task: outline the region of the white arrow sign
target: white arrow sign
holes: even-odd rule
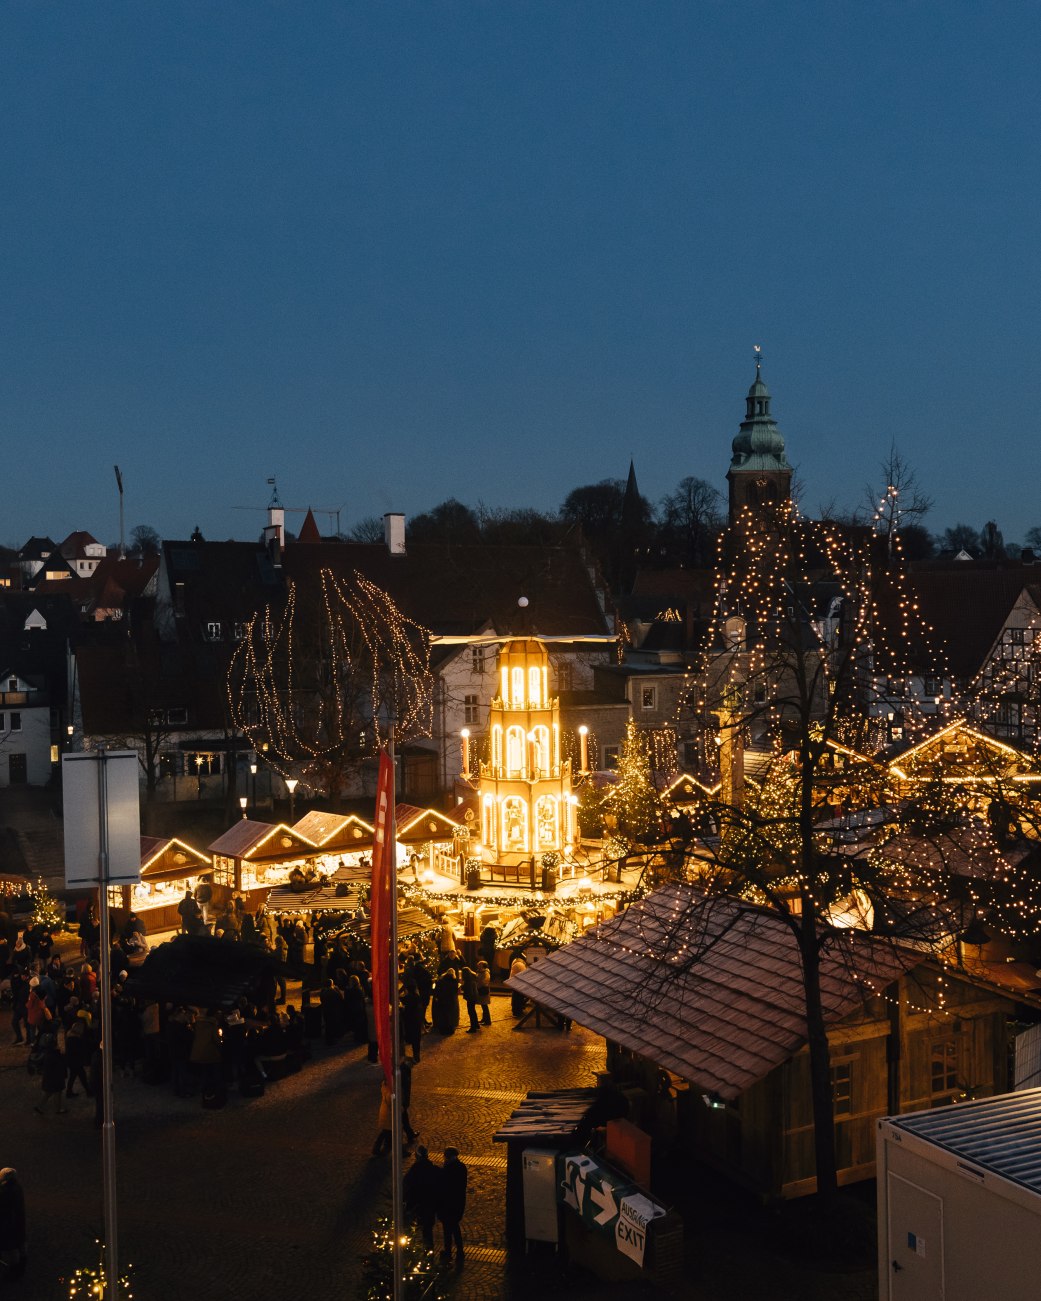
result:
[[[604,1227],[618,1215],[618,1206],[610,1186],[600,1186],[591,1182],[589,1186],[590,1199],[601,1208],[595,1217],[595,1223],[599,1226]]]

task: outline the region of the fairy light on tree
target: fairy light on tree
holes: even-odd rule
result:
[[[364,759],[376,752],[384,740],[389,719],[394,715],[398,742],[431,734],[433,679],[430,669],[430,632],[403,614],[388,594],[356,571],[347,577],[323,567],[312,585],[289,582],[283,604],[269,604],[252,617],[228,667],[227,688],[230,717],[258,754],[284,776],[291,773],[335,803]]]
[[[726,726],[750,746],[756,779],[726,785],[733,798],[705,796],[688,822],[683,874],[709,896],[729,893],[767,907],[783,919],[797,941],[801,961],[810,1067],[818,1192],[827,1197],[838,1189],[830,1063],[821,972],[826,955],[841,951],[845,932],[871,927],[875,918],[899,918],[902,936],[926,947],[951,942],[936,920],[935,907],[968,903],[1028,929],[1041,917],[1040,893],[1001,848],[980,806],[999,798],[994,781],[981,798],[976,765],[951,780],[910,783],[875,755],[888,730],[888,714],[900,709],[908,740],[938,726],[934,699],[919,708],[910,699],[906,682],[924,671],[940,677],[944,669],[904,565],[899,536],[879,537],[874,530],[805,521],[788,501],[743,507],[720,543],[716,602],[710,637],[677,723],[695,722],[704,734],[721,738],[713,714],[726,699]],[[668,962],[696,951],[697,918],[680,919],[670,937]],[[1029,787],[1004,778],[1000,798],[1030,807]]]

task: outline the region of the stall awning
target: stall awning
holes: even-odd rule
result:
[[[226,831],[208,847],[208,852],[212,855],[256,862],[261,861],[282,860],[292,857],[313,856],[317,848],[315,843],[284,823],[272,824],[242,818]]]

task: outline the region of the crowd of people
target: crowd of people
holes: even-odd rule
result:
[[[319,1035],[330,1048],[346,1040],[365,1047],[369,1061],[379,1060],[370,973],[349,935],[330,933],[305,916],[250,913],[236,897],[210,915],[190,891],[181,905],[181,931],[249,945],[271,955],[250,992],[228,1005],[190,1005],[135,993],[129,974],[147,951],[146,929],[133,912],[121,918],[109,953],[102,955],[96,913],[87,909],[80,923],[81,962],[66,966],[50,928],[35,926],[0,935],[0,995],[10,1003],[12,1042],[25,1047],[27,1068],[41,1083],[35,1111],[42,1118],[64,1114],[69,1098],[93,1098],[95,1124],[102,1124],[101,970],[108,962],[112,995],[111,1042],[113,1071],[154,1084],[168,1082],[177,1097],[200,1095],[204,1107],[221,1107],[233,1087],[244,1097],[259,1096],[267,1083],[299,1070],[311,1055],[310,1042]],[[465,1007],[470,1035],[490,1025],[492,974],[488,955],[470,963],[457,947],[452,927],[444,926],[434,953],[417,942],[403,946],[398,967],[399,1025],[404,1056],[401,1065],[404,1153],[416,1152],[405,1179],[406,1204],[429,1247],[438,1221],[444,1234],[443,1259],[463,1265],[462,1223],[468,1176],[455,1148],[447,1148],[442,1166],[431,1159],[409,1117],[413,1066],[420,1062],[426,1034],[454,1035]],[[385,1155],[391,1144],[391,1095],[382,1084],[373,1156]],[[287,977],[303,979],[299,1009],[287,1000]],[[0,1178],[0,1203],[17,1200],[13,1184],[6,1190]],[[514,996],[512,1011],[518,1016],[525,1001]]]

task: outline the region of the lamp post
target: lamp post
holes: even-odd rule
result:
[[[463,728],[460,734],[462,741],[462,777],[469,780],[470,772],[470,759],[469,750],[470,732],[468,728]]]
[[[246,796],[239,796],[239,803],[241,810],[242,819],[245,820],[247,817],[247,805],[248,801]]]
[[[203,757],[200,753],[195,756],[195,762],[197,770],[197,798],[201,801],[202,789],[202,780],[201,769],[203,761]]]
[[[251,811],[256,815],[256,778],[258,766],[255,753],[249,766],[251,775]]]
[[[588,773],[588,727],[584,724],[579,727],[580,747],[580,774],[584,776]]]
[[[299,779],[291,777],[285,778],[285,784],[289,792],[290,798],[290,824],[292,825],[295,820],[295,792]]]

